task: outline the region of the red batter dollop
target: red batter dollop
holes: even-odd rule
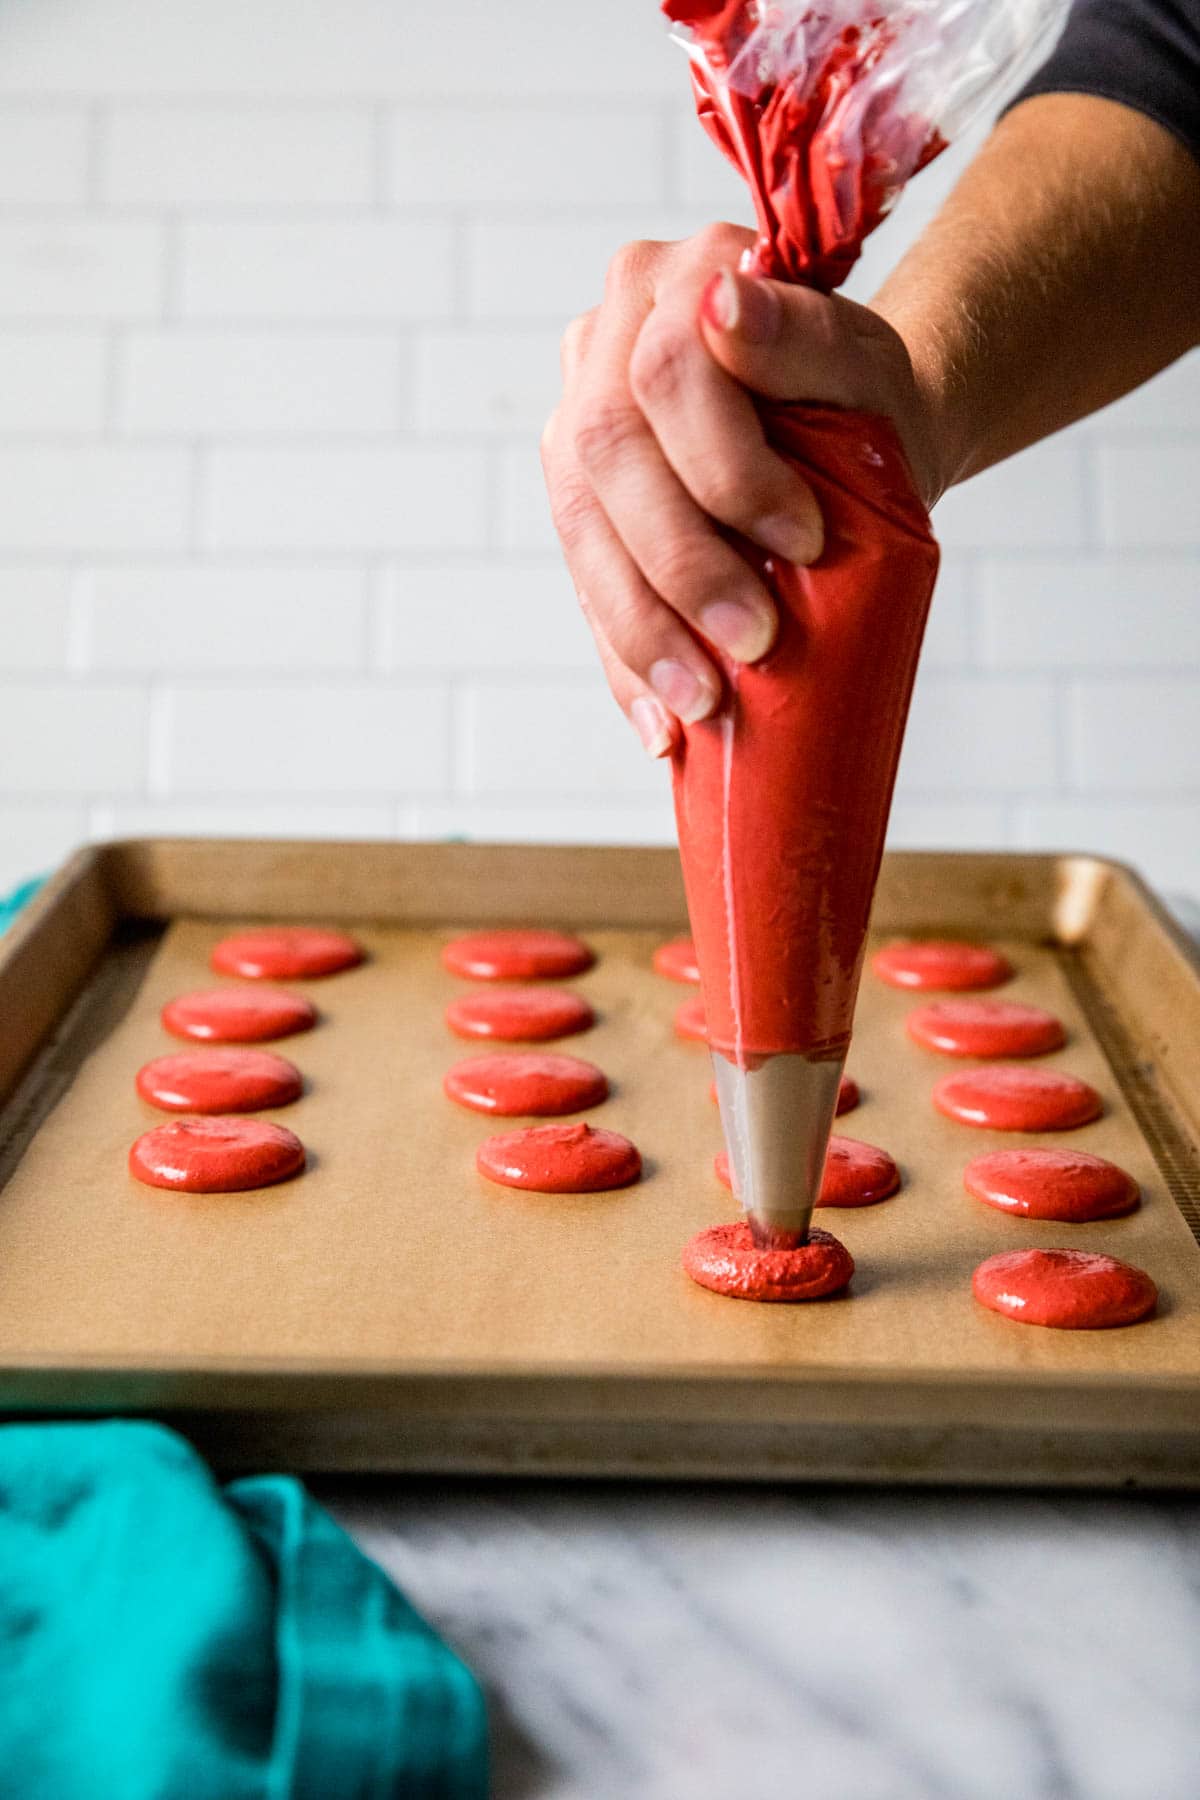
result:
[[[310,1029],[316,1022],[316,1010],[305,997],[279,989],[232,987],[185,994],[165,1004],[160,1017],[164,1028],[177,1037],[208,1042],[245,1043],[272,1040]]]
[[[855,1207],[873,1205],[894,1195],[900,1187],[900,1173],[894,1161],[886,1150],[836,1134],[831,1136],[818,1204],[824,1207]]]
[[[897,1192],[901,1183],[899,1170],[888,1153],[874,1146],[834,1134],[830,1138],[820,1194],[816,1204],[822,1207],[856,1207],[873,1205],[889,1198]],[[728,1153],[723,1149],[714,1158],[714,1167],[718,1177],[726,1187],[733,1187]]]
[[[1062,1048],[1066,1039],[1061,1021],[1048,1011],[1028,1004],[980,999],[938,1001],[912,1012],[905,1023],[909,1037],[924,1047],[951,1056],[980,1058],[1037,1056]]]
[[[676,1035],[685,1039],[707,1043],[707,1024],[703,1000],[698,998],[683,1003],[677,1010],[674,1017],[674,1028]]]
[[[301,1096],[303,1085],[299,1070],[286,1059],[266,1051],[232,1048],[188,1052],[160,1057],[144,1065],[136,1075],[136,1090],[145,1101],[164,1110],[215,1114],[255,1112],[292,1103]]]
[[[1008,980],[1014,972],[1007,960],[993,949],[964,942],[941,940],[924,940],[892,943],[879,950],[872,959],[872,968],[877,976],[890,985],[906,989],[961,990],[993,988]]]
[[[235,1192],[271,1186],[298,1174],[305,1166],[305,1150],[299,1138],[285,1128],[263,1120],[231,1117],[174,1120],[139,1137],[129,1152],[129,1170],[139,1181],[156,1187],[199,1193]]]
[[[1152,1314],[1158,1299],[1155,1283],[1140,1269],[1107,1255],[1068,1249],[1010,1251],[994,1256],[976,1267],[971,1285],[976,1298],[986,1307],[1018,1322],[1062,1329],[1102,1329],[1132,1324]]]
[[[1074,1129],[1099,1117],[1104,1108],[1100,1097],[1087,1082],[1061,1071],[1010,1065],[999,1065],[947,1075],[933,1088],[933,1105],[946,1116],[966,1124],[1004,1131],[1038,1132]]]
[[[580,1111],[604,1101],[609,1091],[604,1073],[589,1061],[555,1053],[519,1052],[480,1056],[455,1064],[444,1077],[444,1090],[449,1097],[472,1110],[504,1116],[555,1116]]]
[[[988,1153],[974,1159],[964,1171],[964,1184],[970,1195],[998,1209],[1022,1217],[1080,1223],[1127,1214],[1136,1209],[1141,1201],[1137,1184],[1123,1169],[1104,1159],[1080,1151],[1049,1148],[1021,1148]]]
[[[595,1017],[592,1007],[579,996],[563,989],[518,987],[466,994],[451,1002],[445,1011],[446,1023],[457,1036],[472,1039],[494,1039],[502,1041],[547,1041],[583,1031],[594,1025]]]
[[[854,1273],[854,1261],[847,1249],[831,1234],[813,1227],[805,1245],[792,1249],[762,1249],[754,1243],[748,1225],[740,1220],[701,1231],[685,1245],[682,1259],[685,1272],[699,1285],[729,1297],[766,1302],[799,1302],[834,1294],[845,1288]]]
[[[541,929],[497,929],[472,933],[453,940],[444,946],[441,959],[445,968],[457,975],[480,980],[530,980],[542,978],[563,978],[580,973],[591,967],[595,959],[592,950],[577,937],[557,930]]]
[[[686,983],[699,984],[700,974],[694,941],[690,938],[682,938],[665,943],[657,948],[653,956],[653,966],[656,972],[670,979]]]
[[[636,1146],[621,1134],[578,1123],[535,1127],[487,1138],[477,1151],[476,1162],[480,1173],[506,1186],[555,1193],[583,1193],[623,1188],[638,1180],[643,1164]]]
[[[339,931],[299,926],[276,926],[247,931],[230,936],[216,945],[209,961],[216,972],[254,979],[305,979],[330,975],[358,965],[364,958],[362,947],[350,936]]]

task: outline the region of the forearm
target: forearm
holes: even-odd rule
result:
[[[935,220],[889,278],[873,304],[906,341],[938,451],[939,486],[950,486],[1121,396],[1200,342],[1200,166],[1166,129],[1128,107],[1086,95],[1050,94],[1024,101],[1002,120]]]

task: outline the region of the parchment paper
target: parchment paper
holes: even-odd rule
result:
[[[902,1032],[914,999],[865,975],[849,1069],[863,1087],[863,1105],[837,1122],[839,1131],[888,1148],[903,1169],[902,1193],[877,1207],[816,1215],[849,1245],[858,1265],[850,1297],[809,1306],[762,1306],[723,1299],[693,1286],[679,1269],[680,1248],[694,1230],[734,1215],[736,1204],[711,1171],[720,1136],[706,1050],[673,1037],[672,1014],[691,991],[651,971],[658,932],[589,931],[598,966],[572,983],[599,1011],[598,1027],[556,1047],[595,1060],[613,1080],[612,1098],[587,1116],[631,1135],[647,1159],[646,1179],[630,1190],[595,1196],[544,1196],[494,1187],[474,1172],[473,1150],[495,1124],[444,1099],[440,1077],[454,1060],[488,1049],[455,1040],[442,1022],[445,1002],[468,986],[442,971],[437,949],[453,931],[361,928],[371,959],[359,970],[298,987],[321,1009],[317,1029],[273,1046],[302,1067],[308,1090],[297,1104],[269,1115],[297,1130],[310,1152],[309,1172],[288,1185],[239,1196],[184,1196],[143,1187],[125,1172],[129,1143],[166,1117],[137,1099],[132,1080],[142,1061],[182,1046],[159,1026],[160,1006],[177,993],[214,984],[206,959],[217,938],[242,924],[178,921],[168,931],[129,1014],[82,1069],[0,1196],[0,1354],[156,1359],[206,1356],[368,1361],[410,1371],[437,1366],[523,1370],[814,1367],[879,1370],[1200,1373],[1200,1251],[1181,1218],[1078,1010],[1053,950],[1002,943],[1019,972],[1002,997],[1044,1003],[1066,1021],[1069,1044],[1044,1062],[1085,1076],[1105,1095],[1105,1118],[1065,1137],[1021,1138],[959,1126],[934,1113],[928,1095],[937,1077],[964,1063],[919,1051]],[[1143,1266],[1161,1287],[1160,1316],[1125,1330],[1071,1334],[1015,1325],[980,1308],[969,1293],[972,1267],[994,1251],[1030,1245],[1102,1249]],[[1123,1163],[1143,1186],[1144,1207],[1131,1217],[1080,1227],[1013,1220],[970,1199],[960,1185],[965,1162],[990,1147],[1037,1142],[1073,1144]]]

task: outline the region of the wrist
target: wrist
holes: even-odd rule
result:
[[[886,378],[881,381],[881,390],[892,395],[889,411],[899,433],[908,460],[915,487],[926,509],[930,511],[949,485],[960,477],[956,463],[957,451],[951,429],[951,411],[946,402],[946,385],[929,359],[915,353],[898,321],[879,306],[872,308],[885,323],[889,341]]]
[[[912,420],[911,432],[914,473],[926,507],[931,510],[947,489],[972,472],[971,410],[964,406],[961,388],[946,367],[938,342],[924,337],[898,310],[890,314],[886,304],[876,301],[879,312],[893,327],[905,348],[909,381],[908,410]]]
[[[913,371],[915,406],[924,448],[924,497],[927,508],[931,510],[946,491],[965,476],[969,469],[970,453],[962,439],[960,423],[952,389],[939,372],[923,366],[914,358]]]

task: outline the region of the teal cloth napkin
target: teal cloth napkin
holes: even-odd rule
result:
[[[4,930],[12,921],[25,904],[35,895],[44,884],[46,878],[42,876],[25,881],[7,894],[0,894],[0,931]]]
[[[0,1792],[29,1800],[455,1800],[484,1800],[488,1789],[486,1708],[474,1676],[294,1478],[261,1476],[221,1488],[186,1440],[155,1424],[113,1420],[99,1423],[0,1426]],[[0,899],[0,932],[43,883],[33,879]]]
[[[482,1800],[487,1791],[486,1712],[475,1679],[376,1568],[294,1479],[264,1476],[221,1487],[185,1440],[155,1424],[119,1421],[0,1427],[0,1789],[27,1800],[354,1800]]]

